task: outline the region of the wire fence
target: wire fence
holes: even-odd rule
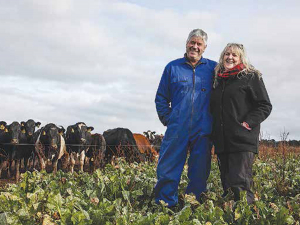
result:
[[[106,145],[104,146],[111,147],[145,147],[143,146],[148,147],[146,146],[153,147],[160,147],[160,145],[139,145],[133,145],[129,144],[123,145],[117,144],[115,145]],[[0,143],[0,147],[1,149],[1,145],[8,146],[36,146],[36,144],[24,143]],[[65,144],[66,146],[81,147],[98,147],[103,145],[93,145],[75,144]],[[51,146],[51,144],[41,144],[44,146]]]

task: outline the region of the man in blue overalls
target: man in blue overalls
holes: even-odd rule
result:
[[[208,137],[211,132],[211,127],[212,119],[209,110],[210,95],[216,62],[210,60],[202,57],[207,45],[207,35],[202,29],[195,29],[190,32],[186,44],[186,52],[183,58],[180,58],[170,62],[165,68],[158,88],[155,100],[157,112],[160,120],[167,128],[161,147],[159,159],[157,167],[157,176],[158,180],[155,189],[155,200],[158,204],[161,199],[170,207],[175,206],[178,202],[178,187],[183,169],[188,153],[188,147],[190,150],[190,155],[188,161],[188,171],[189,183],[185,193],[194,193],[199,201],[201,192],[206,191],[206,182],[210,173],[211,153],[211,143]]]

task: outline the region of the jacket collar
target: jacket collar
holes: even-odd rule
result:
[[[207,59],[202,56],[200,60],[199,60],[195,66],[196,67],[201,64],[206,64],[207,63]],[[191,65],[193,67],[189,60],[188,60],[186,52],[184,55],[184,59],[185,59],[184,63]]]

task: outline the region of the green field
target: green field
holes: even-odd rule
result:
[[[254,164],[255,204],[248,206],[244,195],[241,201],[235,202],[231,193],[224,199],[220,198],[222,193],[217,164],[215,157],[212,162],[212,169],[208,184],[208,192],[202,196],[203,204],[198,203],[193,196],[183,194],[188,181],[185,168],[179,188],[179,205],[173,211],[162,205],[158,206],[154,203],[153,188],[156,182],[155,163],[127,164],[121,159],[114,165],[107,165],[105,170],[97,170],[94,174],[82,173],[71,174],[60,171],[55,175],[42,172],[28,172],[22,175],[22,180],[17,184],[11,184],[1,189],[0,202],[0,224],[15,224],[29,225],[36,224],[140,224],[270,224],[299,224],[300,216],[300,156],[295,153],[276,154],[272,150],[258,156]]]

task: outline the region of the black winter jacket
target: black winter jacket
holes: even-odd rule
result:
[[[272,107],[263,80],[255,74],[245,74],[226,78],[218,78],[216,87],[212,90],[210,108],[213,118],[212,138],[215,148],[215,153],[251,152],[258,153],[258,147],[260,128],[260,123],[268,117],[272,109]],[[247,122],[252,130],[250,131],[245,128],[240,124],[245,121]]]

